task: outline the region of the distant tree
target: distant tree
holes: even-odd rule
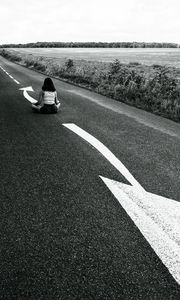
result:
[[[54,42],[37,42],[37,43],[17,44],[4,44],[0,45],[0,48],[44,48],[48,47],[53,48],[70,48],[68,47],[75,48],[178,48],[179,46],[178,44],[172,43],[155,43],[135,42],[110,42],[112,43],[104,42]]]

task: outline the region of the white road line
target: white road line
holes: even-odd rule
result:
[[[17,84],[21,84],[16,80],[14,78],[14,82],[16,82]]]
[[[139,193],[135,187],[126,185],[100,176],[103,181],[125,210],[139,229],[151,246],[177,282],[180,284],[180,203],[176,201],[150,193],[144,191],[144,193]]]
[[[1,65],[0,68],[12,79],[15,83],[20,84],[20,82],[15,79],[14,78],[14,77],[9,74]]]
[[[112,164],[128,181],[140,191],[144,191],[143,187],[141,186],[128,170],[122,163],[106,146],[93,136],[81,128],[74,124],[72,123],[68,123],[70,124],[61,124],[66,127],[78,135],[85,140],[95,148]]]

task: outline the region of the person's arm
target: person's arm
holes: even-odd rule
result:
[[[59,104],[61,102],[58,100],[57,93],[57,92],[55,92],[55,104]]]
[[[40,91],[38,101],[36,105],[41,105],[42,104],[43,96],[43,91]]]

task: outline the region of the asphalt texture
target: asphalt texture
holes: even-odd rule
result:
[[[174,129],[175,136],[163,132],[153,128],[153,121],[151,126],[138,122],[139,111],[127,106],[130,116],[123,113],[124,106],[112,100],[55,79],[54,82],[62,105],[58,115],[44,115],[32,112],[30,104],[24,97],[19,88],[32,86],[35,92],[28,92],[32,97],[37,98],[45,76],[0,58],[0,65],[20,82],[19,86],[0,69],[0,234],[0,299],[61,299],[65,300],[114,299],[180,299],[180,287],[158,257],[130,218],[99,177],[99,175],[128,184],[127,180],[93,147],[61,124],[66,123],[74,123],[94,136],[106,145],[123,163],[138,181],[148,191],[180,201],[180,190],[179,177],[180,125],[158,117],[156,121]],[[119,105],[121,113],[106,106]],[[154,117],[147,113],[146,118],[151,121]]]

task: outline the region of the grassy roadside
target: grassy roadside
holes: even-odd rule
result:
[[[59,78],[74,83],[111,98],[165,117],[175,121],[180,122],[180,83],[178,79],[180,75],[180,70],[172,67],[166,67],[158,65],[147,66],[137,63],[122,64],[119,60],[116,60],[111,63],[86,61],[85,60],[60,59],[41,57],[43,56],[34,56],[29,54],[25,54],[9,49],[8,50],[2,49],[0,51],[0,55],[12,61],[27,67],[41,72],[47,75]]]

